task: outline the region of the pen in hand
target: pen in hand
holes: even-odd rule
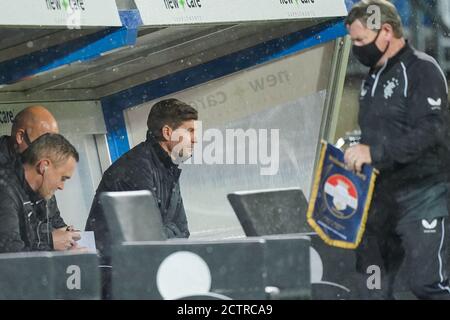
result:
[[[67,226],[66,231],[79,232],[82,230],[75,230],[73,226],[71,225],[69,226]]]
[[[75,230],[73,226],[71,225],[69,226],[67,226],[66,229],[67,232],[75,232],[74,236],[73,234],[73,238],[76,242],[77,241],[81,239],[81,236],[79,232],[82,232],[79,230]]]

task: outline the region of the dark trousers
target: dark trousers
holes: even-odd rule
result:
[[[356,252],[357,270],[365,274],[370,266],[377,266],[381,269],[382,281],[381,289],[367,290],[362,298],[370,298],[392,299],[394,295],[394,284],[401,266],[404,273],[401,277],[407,277],[409,288],[418,299],[450,299],[450,289],[447,274],[447,254],[446,250],[447,224],[446,216],[448,211],[447,201],[448,189],[446,183],[434,183],[429,185],[413,186],[397,191],[388,192],[387,189],[376,190],[366,226],[366,230],[362,241]],[[426,219],[420,218],[427,215],[432,218]]]

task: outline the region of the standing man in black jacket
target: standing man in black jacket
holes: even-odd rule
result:
[[[99,201],[100,193],[110,191],[120,191],[149,190],[157,201],[165,228],[166,233],[169,238],[187,238],[190,234],[179,186],[179,179],[181,172],[177,165],[191,156],[193,146],[195,142],[194,121],[198,119],[198,114],[196,110],[187,104],[175,99],[167,99],[156,103],[150,111],[147,122],[147,139],[119,158],[104,174],[97,190],[86,225],[86,230],[95,232],[96,246],[100,253],[103,264],[110,264],[110,252],[111,237]],[[104,283],[109,282],[105,278]]]
[[[50,251],[54,250],[52,227],[49,222],[48,211],[42,209],[48,200],[53,197],[56,190],[63,190],[65,181],[72,176],[79,158],[76,149],[61,135],[47,133],[36,139],[23,153],[21,162],[16,162],[14,166],[0,167],[0,253],[9,252],[34,251]],[[76,249],[75,236],[65,238],[64,249]],[[72,231],[66,231],[70,233],[77,233]]]
[[[28,107],[19,112],[14,118],[10,136],[7,135],[0,137],[0,167],[7,167],[5,166],[15,167],[20,160],[20,156],[29,146],[32,142],[45,133],[58,133],[59,129],[55,118],[44,106],[37,105]],[[68,232],[66,224],[60,214],[55,197],[53,196],[44,204],[39,207],[43,210],[48,210],[48,215],[52,233],[52,245],[55,250],[61,251],[66,249],[66,243],[73,241],[79,240],[77,233]],[[77,238],[72,238],[73,235]]]
[[[345,159],[347,166],[353,170],[360,171],[363,164],[371,164],[380,171],[363,241],[357,251],[357,269],[365,273],[370,265],[377,265],[386,272],[387,287],[382,288],[382,298],[393,298],[393,282],[401,264],[405,262],[410,289],[420,299],[450,299],[450,290],[447,272],[445,242],[448,211],[447,204],[448,187],[446,181],[443,157],[446,147],[445,139],[448,128],[448,91],[446,78],[440,67],[433,58],[412,48],[403,37],[402,23],[395,7],[389,2],[382,0],[364,0],[354,6],[347,17],[346,24],[353,42],[353,52],[360,62],[371,68],[362,86],[360,97],[359,123],[362,134],[361,143],[346,150]]]

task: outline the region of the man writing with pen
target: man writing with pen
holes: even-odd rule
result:
[[[31,106],[23,110],[15,116],[10,136],[4,136],[0,137],[0,167],[5,169],[8,168],[16,169],[21,166],[21,156],[37,138],[46,133],[58,133],[59,129],[56,120],[48,110],[42,106]],[[43,230],[51,234],[41,238],[40,246],[49,250],[53,249],[59,251],[66,250],[73,247],[80,236],[79,232],[76,232],[72,226],[67,226],[61,216],[57,204],[56,199],[53,195],[49,200],[38,203],[35,209],[40,212],[40,216],[45,216],[45,222],[40,225]],[[4,181],[6,177],[0,177]],[[49,243],[44,245],[45,241]],[[5,182],[10,183],[7,179]],[[2,224],[4,220],[0,220]]]
[[[49,220],[49,211],[46,205],[48,200],[52,198],[56,190],[63,190],[65,182],[72,176],[79,158],[77,151],[63,136],[58,134],[46,133],[38,138],[22,153],[20,162],[16,162],[14,167],[0,168],[0,253],[9,252],[34,251],[50,251],[55,249],[53,229]],[[64,249],[78,249],[75,236],[76,232],[72,231],[72,227],[68,226],[62,231],[70,235],[64,243]],[[43,206],[47,210],[42,210]]]

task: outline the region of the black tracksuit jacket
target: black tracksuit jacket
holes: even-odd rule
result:
[[[426,54],[415,50],[407,44],[395,57],[390,59],[382,67],[371,71],[363,82],[360,97],[359,123],[362,135],[361,143],[369,145],[373,164],[380,172],[378,184],[391,187],[400,187],[410,183],[420,183],[420,181],[444,181],[446,177],[449,138],[448,131],[448,93],[447,82],[444,74],[434,59]]]

